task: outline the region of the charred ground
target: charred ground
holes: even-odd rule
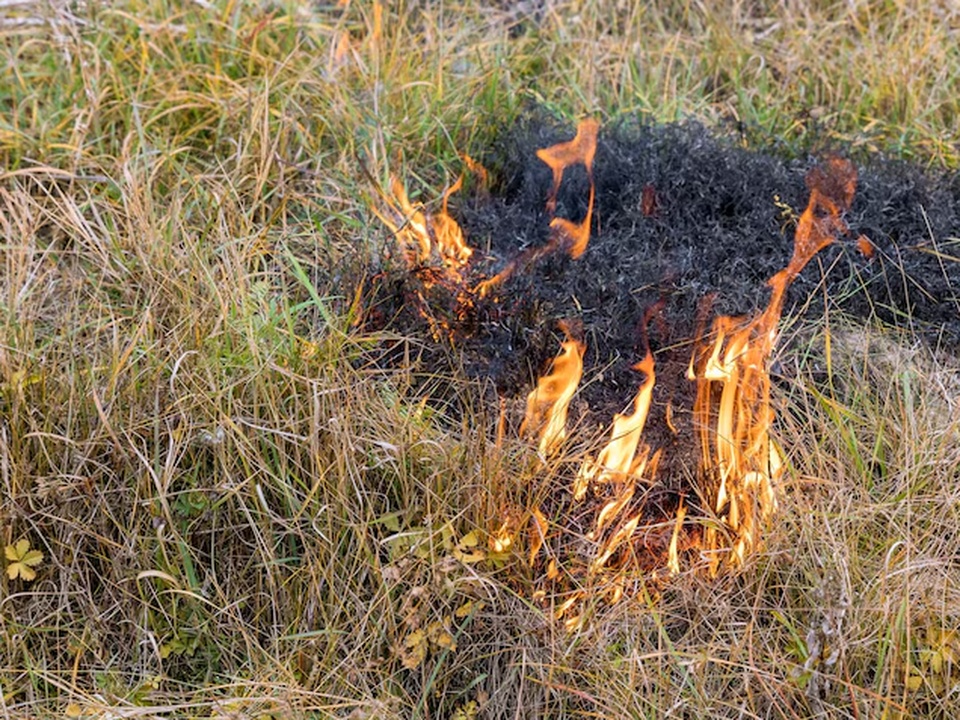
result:
[[[642,377],[630,367],[643,356],[645,342],[639,327],[646,308],[661,299],[666,302],[649,326],[649,341],[657,357],[657,386],[650,433],[666,424],[655,421],[656,409],[690,407],[691,384],[683,378],[697,324],[719,314],[750,315],[765,305],[770,294],[766,283],[790,258],[796,219],[808,200],[804,177],[818,158],[785,159],[775,153],[746,149],[693,123],[659,126],[625,122],[601,130],[594,166],[597,197],[589,248],[577,261],[558,253],[526,265],[489,296],[463,314],[448,287],[423,288],[423,275],[389,265],[370,288],[368,322],[418,335],[429,329],[416,305],[422,302],[452,329],[452,336],[424,349],[431,368],[453,362],[474,376],[490,378],[501,397],[522,398],[559,349],[559,321],[569,323],[587,344],[584,379],[572,417],[597,427],[630,402]],[[845,216],[850,235],[825,250],[792,284],[783,317],[840,311],[850,317],[909,327],[932,345],[954,352],[960,347],[960,185],[957,175],[927,173],[906,163],[859,157],[859,183],[851,210]],[[552,175],[535,150],[569,139],[574,129],[538,119],[529,119],[512,129],[482,161],[491,172],[491,190],[451,197],[451,210],[475,251],[467,283],[495,275],[511,260],[547,242],[549,218],[544,210]],[[582,165],[566,171],[558,196],[557,215],[577,221],[587,212],[588,178]],[[873,246],[872,258],[861,252],[861,237]]]

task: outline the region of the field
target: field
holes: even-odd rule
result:
[[[522,547],[494,553],[491,544],[505,497],[519,497],[543,478],[535,446],[499,414],[484,380],[450,367],[381,362],[386,354],[416,359],[429,351],[430,337],[362,324],[363,289],[392,239],[375,211],[392,174],[430,206],[463,170],[463,153],[482,160],[520,124],[545,116],[572,135],[579,120],[701,123],[725,142],[792,160],[828,150],[900,160],[942,177],[960,168],[960,11],[953,2],[728,2],[605,0],[286,2],[128,0],[124,3],[0,1],[0,484],[0,714],[11,717],[136,718],[700,718],[947,718],[960,716],[960,388],[956,354],[900,327],[831,312],[787,320],[774,360],[788,378],[774,387],[775,440],[786,456],[777,517],[741,570],[717,575],[687,570],[611,603],[586,597],[583,623],[569,630],[533,597],[534,581]],[[958,262],[957,229],[936,239],[941,267]],[[433,399],[458,398],[449,414]]]

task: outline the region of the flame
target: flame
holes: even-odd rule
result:
[[[566,219],[554,217],[549,226],[555,231],[550,246],[561,246],[568,250],[571,257],[575,259],[581,256],[588,246],[595,195],[595,187],[592,168],[596,151],[599,122],[591,117],[579,123],[575,137],[569,141],[551,146],[537,151],[537,156],[551,168],[553,175],[553,183],[547,203],[548,214],[553,215],[556,209],[557,197],[565,168],[582,163],[586,170],[590,187],[587,214],[578,224]]]
[[[448,211],[449,197],[462,188],[464,178],[462,174],[455,183],[443,194],[441,210],[435,214],[427,213],[422,206],[411,203],[404,186],[396,177],[391,177],[391,196],[384,195],[385,212],[373,207],[374,213],[392,232],[405,257],[408,269],[426,266],[434,259],[450,270],[452,279],[460,280],[460,273],[470,261],[474,251],[467,244],[460,226]]]
[[[668,556],[667,567],[670,574],[676,576],[680,571],[678,548],[679,535],[683,525],[687,510],[682,501],[677,511],[674,529],[668,550]]]
[[[733,568],[741,568],[747,553],[759,547],[761,530],[778,510],[774,487],[782,472],[783,457],[769,436],[774,417],[770,402],[769,358],[776,343],[786,289],[809,261],[847,228],[840,215],[851,206],[858,174],[850,161],[834,157],[809,172],[806,179],[811,196],[796,229],[793,254],[787,266],[768,281],[772,294],[765,311],[746,323],[729,317],[719,317],[713,322],[713,342],[694,353],[687,375],[698,384],[694,412],[700,432],[702,474],[708,479],[707,497],[730,538],[726,547],[716,526],[708,527],[703,548],[711,553],[710,573],[716,573],[726,548],[726,563]]]
[[[388,212],[382,212],[374,206],[372,210],[394,235],[407,261],[407,265],[412,268],[425,263],[430,256],[432,245],[427,217],[421,208],[413,206],[409,200],[405,187],[396,177],[391,176],[390,181],[392,196],[383,195]]]
[[[561,590],[563,599],[553,611],[569,628],[581,623],[584,613],[571,611],[588,592],[614,603],[625,593],[629,567],[650,568],[652,562],[674,576],[692,547],[700,549],[710,573],[742,568],[748,555],[762,545],[763,533],[778,509],[776,490],[785,461],[771,434],[774,421],[769,370],[788,287],[813,257],[847,230],[841,214],[850,208],[857,185],[857,171],[847,159],[831,158],[806,174],[809,202],[797,223],[792,256],[785,267],[769,279],[770,299],[764,310],[751,318],[716,317],[706,333],[706,314],[701,315],[686,376],[695,384],[692,444],[699,445],[698,472],[693,488],[656,490],[657,472],[665,447],[653,449],[643,441],[656,383],[655,359],[646,338],[646,326],[661,304],[649,309],[641,325],[645,357],[633,367],[643,375],[629,412],[614,414],[609,441],[595,457],[587,457],[572,480],[568,502],[581,504],[577,514],[591,513],[575,532],[578,546],[572,569],[564,568],[565,553],[557,551],[561,515],[551,508],[550,522],[538,504],[510,517],[487,538],[492,553],[507,552],[522,531],[521,518],[527,517],[529,564],[546,556],[545,580]],[[402,182],[392,177],[382,210],[373,210],[393,233],[409,268],[421,283],[409,296],[429,323],[436,339],[452,334],[452,322],[432,314],[425,291],[438,284],[449,293],[456,322],[462,322],[478,295],[482,297],[513,274],[559,249],[579,258],[589,243],[595,196],[593,169],[600,123],[591,119],[580,122],[574,139],[536,151],[553,172],[546,210],[553,216],[565,169],[584,164],[589,182],[588,211],[580,222],[552,216],[549,242],[515,256],[500,273],[471,287],[463,277],[475,254],[448,209],[449,198],[463,187],[464,175],[443,193],[439,211],[432,213],[410,201]],[[520,434],[535,438],[541,459],[555,452],[566,437],[569,406],[582,378],[585,344],[563,327],[566,338],[548,370],[528,396]],[[642,211],[645,216],[658,215],[660,206],[654,186],[643,186]],[[667,401],[664,419],[676,443],[684,440],[684,424],[673,422],[674,406]],[[486,171],[466,155],[464,165],[486,186]],[[868,258],[875,248],[863,235],[857,245]],[[707,515],[706,522],[688,521],[689,514]],[[584,575],[598,586],[584,589]],[[534,596],[546,600],[546,592],[538,589]],[[583,544],[592,548],[584,557]]]
[[[592,179],[592,165],[595,154],[599,124],[595,119],[589,118],[579,123],[575,137],[569,141],[557,144],[537,151],[537,157],[547,164],[553,172],[553,183],[547,205],[548,213],[555,213],[557,196],[565,168],[581,163],[585,166],[589,177]]]
[[[571,140],[538,150],[536,155],[552,169],[553,179],[546,205],[548,215],[553,216],[556,211],[557,197],[564,172],[570,166],[584,164],[589,182],[588,208],[585,217],[579,222],[552,216],[549,226],[552,231],[550,240],[542,246],[529,249],[514,258],[496,276],[481,281],[474,290],[481,297],[485,297],[514,274],[558,250],[566,250],[574,260],[579,258],[586,249],[589,242],[595,196],[595,185],[593,177],[593,162],[596,150],[599,122],[589,117],[579,123],[575,137]],[[486,180],[486,171],[478,173],[483,184]],[[472,167],[471,160],[467,158],[468,167]]]
[[[669,576],[681,572],[681,559],[690,548],[700,548],[711,575],[722,567],[741,569],[749,553],[761,547],[763,533],[778,509],[776,489],[785,461],[771,434],[775,415],[771,404],[770,357],[778,339],[778,328],[788,286],[818,252],[848,230],[841,216],[851,205],[858,175],[851,162],[833,157],[807,174],[810,202],[798,220],[791,261],[768,281],[772,293],[765,309],[751,318],[716,317],[708,334],[701,319],[687,377],[697,385],[693,411],[695,434],[690,439],[700,444],[699,471],[694,488],[701,507],[686,505],[687,490],[680,492],[675,511],[652,516],[648,506],[664,447],[653,451],[642,441],[656,380],[655,359],[646,340],[645,327],[658,308],[650,308],[641,326],[647,351],[635,368],[645,375],[628,413],[614,415],[610,440],[595,458],[585,459],[572,483],[570,503],[594,502],[592,526],[587,534],[577,533],[578,548],[584,539],[594,547],[584,565],[575,556],[570,571],[557,566],[565,556],[550,548],[547,578],[566,597],[553,612],[568,628],[577,626],[585,615],[575,607],[587,596],[615,603],[624,593],[629,567],[648,567],[659,558]],[[581,378],[583,346],[569,339],[549,372],[529,396],[524,431],[539,429],[540,453],[545,454],[565,437],[567,406]],[[530,564],[547,545],[546,522],[538,506],[531,516]],[[672,422],[673,406],[667,403],[665,420],[678,441],[683,431]],[[693,509],[713,516],[706,522],[686,522]],[[662,490],[660,496],[677,497],[677,492]],[[594,584],[584,588],[582,580],[593,578]],[[574,154],[565,148],[556,158]],[[555,171],[555,187],[561,176]],[[664,577],[654,571],[650,578]]]
[[[458,269],[463,268],[469,261],[473,254],[473,249],[466,244],[460,225],[448,214],[448,202],[450,195],[462,188],[464,178],[462,174],[458,179],[443,195],[441,212],[432,218],[434,234],[439,252],[445,263]]]
[[[617,413],[614,417],[611,441],[601,450],[596,461],[587,460],[581,468],[574,485],[573,494],[575,500],[581,500],[591,483],[605,483],[611,480],[623,480],[629,475],[641,475],[647,458],[645,452],[638,460],[635,456],[649,411],[655,382],[654,361],[652,353],[648,351],[645,358],[633,368],[644,373],[646,378],[635,397],[633,413],[625,415]]]
[[[488,192],[489,176],[488,172],[484,166],[469,155],[463,154],[462,158],[467,167],[473,174],[477,176],[480,191],[484,193]]]
[[[562,349],[559,355],[553,360],[550,372],[538,380],[537,387],[528,394],[525,418],[521,426],[521,434],[533,434],[539,431],[539,451],[542,456],[546,456],[556,448],[566,437],[566,422],[569,404],[579,384],[582,375],[585,346],[582,342],[573,339],[567,334],[568,339],[561,344]]]

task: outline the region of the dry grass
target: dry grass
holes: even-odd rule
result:
[[[748,143],[778,141],[787,153],[833,141],[957,167],[958,18],[952,3],[730,3],[720,12],[695,2],[516,3],[503,10],[480,3],[343,3],[169,3],[133,0],[125,4],[0,3],[0,478],[0,541],[26,539],[45,554],[34,581],[0,578],[0,712],[9,716],[467,718],[477,702],[480,717],[951,717],[960,713],[960,618],[956,531],[960,502],[956,366],[884,331],[823,324],[793,338],[780,362],[795,365],[795,381],[782,389],[781,439],[791,463],[782,518],[743,576],[712,581],[682,576],[664,595],[600,609],[584,630],[567,635],[517,592],[518,563],[462,563],[456,541],[493,520],[489,492],[513,492],[530,479],[530,449],[514,438],[496,442],[496,420],[473,384],[418,366],[416,341],[354,333],[350,266],[384,239],[369,210],[359,160],[384,177],[391,169],[434,188],[457,171],[457,152],[481,149],[531,101],[567,117],[645,113],[660,120],[694,116],[720,126],[735,120]],[[411,353],[409,370],[384,372],[367,362],[371,346],[388,342]],[[419,402],[430,388],[467,399],[460,419]],[[421,663],[404,667],[405,639],[434,627]]]

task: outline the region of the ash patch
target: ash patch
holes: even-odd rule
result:
[[[713,136],[697,124],[659,126],[625,125],[601,130],[594,171],[597,187],[596,217],[588,251],[578,262],[559,259],[532,272],[531,285],[553,289],[539,292],[564,306],[562,296],[576,295],[586,316],[611,317],[619,324],[652,297],[666,292],[681,317],[695,317],[695,307],[706,294],[718,293],[718,314],[751,314],[766,303],[765,281],[786,265],[792,251],[794,225],[790,214],[800,214],[809,199],[803,177],[818,159],[784,161],[771,154],[746,150]],[[849,239],[821,253],[820,260],[794,281],[786,313],[800,311],[817,291],[834,307],[864,319],[874,314],[885,323],[910,324],[918,331],[956,346],[960,341],[960,265],[953,259],[960,255],[960,180],[955,174],[927,175],[907,164],[875,160],[858,166],[860,176],[854,203],[846,218],[851,230]],[[489,247],[499,261],[524,247],[541,243],[545,233],[544,201],[550,185],[550,171],[534,155],[536,149],[571,137],[572,130],[539,124],[522,127],[500,145],[503,149],[486,160],[501,183],[488,205],[465,207],[461,221],[473,243]],[[557,213],[577,220],[585,214],[587,179],[572,171],[562,184]],[[853,241],[862,234],[877,248],[873,261],[863,257]],[[649,214],[644,211],[645,187],[655,195],[655,208]],[[807,310],[822,310],[822,300]]]
[[[683,379],[697,322],[708,299],[714,298],[707,321],[718,314],[752,315],[765,306],[770,294],[765,282],[787,264],[792,253],[795,221],[809,200],[804,177],[817,159],[784,160],[771,153],[743,149],[695,124],[655,125],[624,123],[601,129],[594,167],[597,194],[590,245],[578,261],[558,254],[533,263],[507,280],[492,296],[478,302],[456,343],[459,364],[474,376],[491,377],[500,396],[523,397],[559,349],[558,320],[579,323],[587,346],[584,380],[571,421],[602,425],[631,401],[642,377],[631,368],[645,353],[638,326],[646,308],[662,298],[667,304],[651,325],[648,338],[657,358],[657,384],[649,429],[665,426],[653,417],[670,405],[674,410],[691,407],[692,384]],[[857,318],[907,326],[934,345],[957,352],[960,342],[960,182],[955,174],[927,174],[907,164],[875,159],[858,163],[859,183],[847,220],[850,236],[822,251],[790,287],[783,317],[839,312]],[[544,208],[551,184],[551,170],[535,156],[536,150],[571,139],[575,129],[530,119],[506,134],[495,150],[482,159],[494,181],[490,194],[451,198],[451,211],[476,251],[470,272],[475,281],[495,275],[522,252],[547,243],[549,218]],[[588,179],[582,166],[566,170],[558,197],[557,215],[577,222],[587,214]],[[417,331],[417,313],[394,312],[404,331]],[[874,250],[870,259],[860,251],[860,236],[867,237]],[[404,291],[394,291],[394,304],[404,308]],[[673,417],[674,426],[685,422],[682,415]]]

